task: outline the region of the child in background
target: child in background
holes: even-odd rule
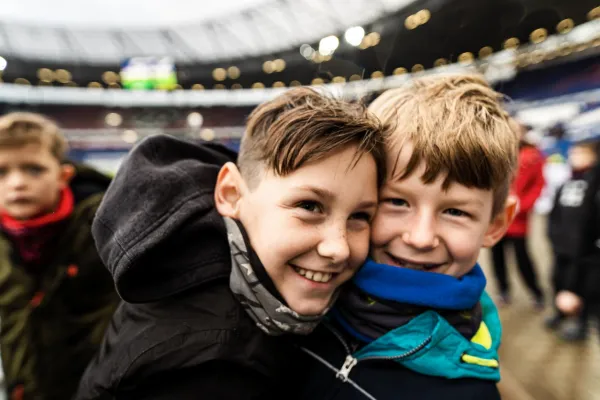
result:
[[[537,275],[527,249],[528,243],[527,237],[530,214],[544,187],[545,182],[543,176],[544,156],[536,147],[526,141],[525,136],[529,128],[511,119],[511,125],[518,134],[520,139],[519,145],[518,170],[511,189],[513,193],[519,200],[518,212],[513,223],[508,229],[506,236],[499,241],[492,249],[494,271],[498,283],[500,294],[499,302],[502,306],[510,303],[510,290],[505,257],[505,250],[510,244],[514,247],[518,268],[523,279],[534,298],[534,306],[538,309],[544,309],[544,296],[537,279]]]
[[[565,340],[571,341],[584,340],[587,332],[589,312],[588,302],[595,302],[593,298],[598,287],[597,271],[600,266],[600,250],[597,245],[600,232],[598,225],[598,195],[600,191],[600,172],[598,168],[598,140],[587,141],[575,142],[570,149],[568,157],[572,170],[572,177],[558,190],[549,222],[549,235],[554,253],[553,287],[556,294],[565,291],[577,293],[583,298],[578,315],[568,324],[561,324],[568,316],[557,308],[553,316],[546,321],[546,325],[552,329],[562,328],[558,334]]]
[[[98,349],[111,316],[119,301],[110,276],[98,256],[91,233],[91,225],[97,208],[110,180],[96,171],[83,167],[76,167],[66,162],[67,144],[58,127],[43,116],[30,113],[11,113],[0,118],[0,318],[2,325],[0,336],[1,354],[7,389],[11,399],[62,400],[71,398],[87,365]]]

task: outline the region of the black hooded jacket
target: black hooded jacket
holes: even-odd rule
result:
[[[563,184],[556,194],[554,206],[549,218],[549,236],[554,251],[557,256],[569,261],[569,265],[561,266],[568,268],[569,272],[565,277],[567,281],[562,283],[565,289],[576,293],[595,303],[600,303],[600,295],[598,291],[600,284],[600,164],[584,172],[575,172],[570,180]]]
[[[124,301],[116,312],[99,353],[84,375],[76,399],[257,399],[280,398],[280,387],[293,358],[298,356],[285,337],[268,336],[258,328],[230,291],[231,258],[224,221],[215,209],[213,197],[218,172],[224,163],[235,160],[235,153],[217,145],[198,145],[166,136],[155,136],[142,141],[130,154],[119,170],[102,203],[93,226],[93,233],[101,258],[112,274],[119,294]]]

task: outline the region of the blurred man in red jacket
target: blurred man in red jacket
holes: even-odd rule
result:
[[[510,304],[510,292],[505,259],[505,249],[510,243],[514,248],[518,266],[522,277],[533,296],[535,308],[543,309],[543,294],[538,283],[535,270],[527,249],[527,236],[529,215],[545,184],[543,174],[544,157],[537,147],[526,141],[525,135],[531,128],[520,124],[513,119],[514,130],[520,135],[519,166],[518,171],[510,191],[519,198],[519,211],[516,216],[506,235],[497,245],[492,248],[494,268],[500,291],[500,304]]]

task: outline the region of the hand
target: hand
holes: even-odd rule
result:
[[[583,300],[579,296],[572,292],[568,291],[562,291],[557,294],[555,299],[555,303],[558,309],[562,312],[568,315],[574,315],[578,314],[581,310],[583,306]]]

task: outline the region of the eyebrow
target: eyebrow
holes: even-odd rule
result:
[[[454,200],[450,199],[446,202],[454,206],[459,206],[478,205],[483,207],[486,205],[485,204],[482,200],[478,199],[468,199]]]
[[[312,192],[318,196],[327,200],[331,201],[336,198],[336,194],[330,190],[326,188],[319,187],[313,186],[300,186],[298,189]],[[360,203],[357,207],[361,209],[366,208],[377,207],[377,201],[371,201],[367,200]]]
[[[318,196],[326,199],[330,200],[336,197],[336,195],[330,190],[329,189],[320,187],[305,185],[306,186],[302,186],[298,187],[299,189],[312,192]]]

